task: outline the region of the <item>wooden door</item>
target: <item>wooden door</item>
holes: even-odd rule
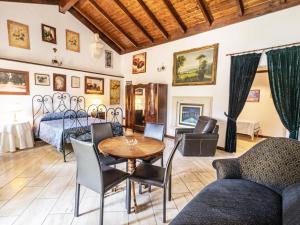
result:
[[[146,100],[147,104],[146,105],[146,109],[145,118],[146,122],[149,122],[156,123],[157,121],[158,101],[157,97],[158,95],[157,84],[151,83],[150,83],[147,85]]]
[[[126,112],[126,127],[131,128],[133,128],[134,118],[134,104],[135,106],[134,99],[134,86],[132,85],[126,85],[126,100],[125,104]]]

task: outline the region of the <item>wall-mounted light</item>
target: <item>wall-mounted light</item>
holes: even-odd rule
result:
[[[101,42],[101,40],[98,33],[95,33],[94,40],[94,42],[90,45],[90,49],[92,57],[96,58],[100,58],[101,55],[103,51],[104,46]]]
[[[165,71],[166,69],[166,67],[162,62],[161,66],[158,67],[157,70],[159,72]]]
[[[62,60],[58,60],[58,57],[57,50],[58,52],[57,48],[53,48],[54,55],[54,59],[51,60],[53,61],[51,61],[53,65],[62,66]]]

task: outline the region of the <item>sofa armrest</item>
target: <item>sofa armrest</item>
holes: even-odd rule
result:
[[[282,194],[283,210],[283,225],[298,225],[300,220],[300,182],[297,183],[288,187],[284,189]]]
[[[175,136],[178,134],[193,133],[194,132],[194,128],[177,128],[175,131]]]
[[[192,133],[185,133],[187,134],[183,134],[183,138],[186,140],[192,140],[190,139],[197,140],[218,140],[219,136],[218,134],[208,133],[208,134]]]
[[[217,178],[220,179],[237,179],[241,178],[240,167],[238,160],[239,159],[233,158],[229,159],[222,159],[214,160],[212,164],[215,169],[216,169],[217,173]]]

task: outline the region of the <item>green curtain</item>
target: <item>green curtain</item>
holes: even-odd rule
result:
[[[224,113],[228,117],[227,124],[226,139],[225,150],[228,152],[236,152],[236,121],[243,108],[245,104],[257,70],[261,56],[261,54],[255,53],[245,55],[233,56],[231,58],[230,80],[229,101],[228,114]]]
[[[289,137],[294,139],[298,139],[299,132],[300,118],[300,46],[291,47],[282,49],[272,50],[267,53],[270,86],[274,104],[277,111],[284,126],[288,129],[290,133]]]

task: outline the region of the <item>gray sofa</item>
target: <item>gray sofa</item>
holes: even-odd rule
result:
[[[270,138],[259,143],[239,158],[214,160],[213,165],[217,172],[218,180],[209,185],[196,196],[176,217],[171,223],[171,225],[282,225],[300,225],[300,142],[295,140],[284,138]]]

